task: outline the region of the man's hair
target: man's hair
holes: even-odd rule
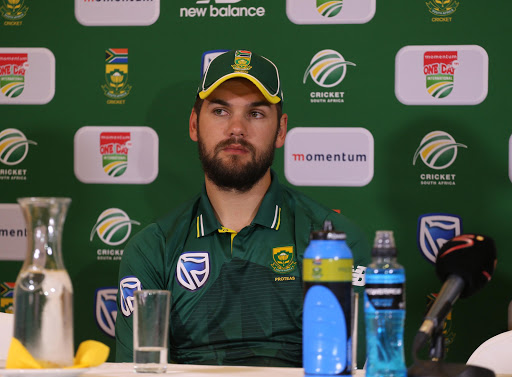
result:
[[[197,96],[193,108],[196,114],[197,114],[198,122],[199,124],[199,117],[200,113],[204,100]],[[277,114],[277,120],[278,130],[279,128],[280,120],[282,116],[283,112],[283,105],[282,101],[281,101],[276,104]]]

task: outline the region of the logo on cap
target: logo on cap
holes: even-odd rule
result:
[[[235,56],[234,60],[235,64],[231,66],[234,70],[240,72],[245,73],[251,69],[252,68],[250,65],[252,53],[250,51],[242,50],[238,50],[235,52]]]

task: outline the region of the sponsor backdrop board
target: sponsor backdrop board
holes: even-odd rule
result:
[[[404,2],[398,7],[383,1],[270,0],[76,1],[61,2],[58,7],[36,0],[0,0],[0,263],[0,311],[12,311],[13,284],[22,263],[26,234],[15,199],[24,196],[65,196],[73,198],[64,229],[63,256],[74,283],[76,342],[94,338],[114,347],[113,332],[116,315],[117,270],[127,241],[138,231],[199,191],[203,180],[195,144],[188,137],[188,121],[201,73],[214,55],[231,48],[257,52],[273,60],[280,70],[291,135],[285,146],[276,153],[274,168],[281,180],[356,221],[370,239],[378,229],[394,229],[400,260],[407,272],[406,356],[409,364],[411,343],[430,301],[441,285],[435,276],[433,262],[443,242],[462,232],[484,233],[496,239],[499,258],[496,274],[484,291],[457,303],[446,327],[448,361],[465,362],[475,348],[486,339],[507,330],[507,312],[512,293],[509,223],[512,212],[511,122],[508,109],[510,65],[510,2],[437,1],[423,0]],[[359,365],[365,356],[359,348]]]

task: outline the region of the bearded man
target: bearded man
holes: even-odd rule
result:
[[[205,175],[204,186],[200,194],[134,236],[125,249],[119,272],[118,314],[116,325],[116,362],[133,362],[131,298],[135,289],[161,289],[171,291],[171,311],[169,327],[169,362],[178,363],[300,367],[302,363],[302,308],[303,304],[302,261],[311,230],[321,230],[325,220],[331,220],[336,230],[347,233],[347,242],[353,253],[355,266],[364,266],[369,263],[369,246],[363,233],[345,217],[280,183],[275,172],[271,170],[275,149],[283,146],[286,138],[288,116],[282,112],[283,97],[278,69],[270,60],[246,50],[232,50],[213,59],[202,79],[189,120],[189,135],[198,145],[199,156]]]

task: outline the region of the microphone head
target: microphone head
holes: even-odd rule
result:
[[[472,234],[464,234],[455,237],[445,243],[439,251],[436,261],[436,273],[440,280],[444,282],[450,275],[456,275],[461,277],[465,281],[464,289],[460,296],[462,298],[470,296],[483,287],[491,278],[497,263],[495,243],[491,238],[482,235]]]

